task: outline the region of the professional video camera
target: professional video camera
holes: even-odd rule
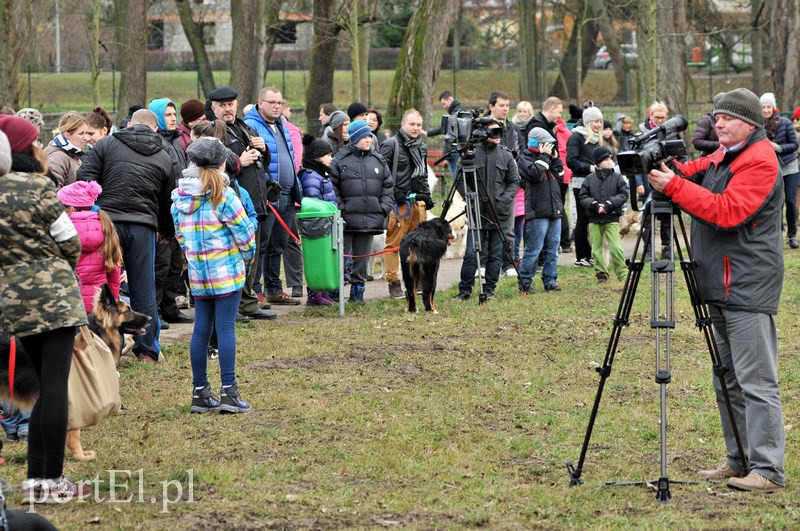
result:
[[[474,145],[489,137],[488,128],[490,124],[502,124],[490,116],[482,116],[484,109],[478,108],[471,111],[467,110],[460,110],[452,115],[443,116],[441,125],[445,135],[445,141],[447,145],[452,145],[454,150],[458,152],[462,157],[469,158],[473,155]]]
[[[618,153],[617,158],[621,174],[629,176],[644,175],[653,169],[659,168],[662,162],[667,162],[677,156],[686,156],[687,154],[683,141],[679,138],[678,133],[686,130],[689,122],[682,116],[678,115],[668,120],[659,126],[648,131],[639,133],[633,136],[630,141],[632,149]]]

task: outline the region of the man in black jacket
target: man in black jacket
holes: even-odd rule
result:
[[[495,299],[494,290],[498,281],[504,253],[504,230],[513,214],[514,199],[520,185],[519,173],[516,162],[508,149],[501,145],[502,129],[499,124],[491,124],[487,129],[488,138],[475,147],[475,154],[472,163],[477,173],[477,178],[480,182],[477,190],[481,207],[482,223],[483,228],[479,236],[482,247],[488,250],[486,270],[485,293],[488,299]],[[459,293],[453,300],[466,300],[470,298],[474,283],[477,261],[473,239],[475,232],[470,230],[467,236],[467,247],[461,270],[461,280],[459,284]],[[464,196],[467,189],[472,189],[471,182],[464,182],[459,192]],[[498,216],[494,221],[489,217],[490,205]]]
[[[157,306],[161,320],[167,323],[191,323],[194,319],[179,311],[175,300],[183,291],[185,296],[185,287],[182,287],[181,275],[183,267],[183,254],[177,241],[174,237],[169,239],[159,238],[156,249],[156,269],[155,273]],[[175,181],[173,188],[177,186],[177,182],[186,166],[185,154],[179,139],[180,134],[177,128],[177,107],[174,102],[166,98],[158,98],[151,101],[148,107],[156,116],[158,123],[158,133],[164,141],[164,150],[170,155],[173,165],[172,171]],[[169,326],[162,323],[162,329]]]
[[[454,115],[460,111],[465,110],[463,106],[459,100],[455,99],[453,93],[449,91],[443,91],[439,97],[442,108],[446,111],[448,116]],[[447,158],[448,168],[453,179],[455,179],[457,166],[459,158],[458,153],[454,152]],[[426,134],[429,137],[442,135],[447,132],[440,124],[438,127],[428,130]],[[452,143],[443,146],[445,153],[452,151],[454,147]]]
[[[426,210],[434,206],[427,180],[427,148],[421,136],[423,121],[421,114],[415,109],[409,109],[404,113],[398,133],[381,145],[380,151],[392,173],[394,180],[394,206],[388,220],[386,240],[386,249],[395,248],[399,246],[404,236],[414,230],[426,217]],[[403,298],[404,294],[399,277],[399,253],[395,251],[385,254],[385,276],[389,286],[389,293],[392,298]]]
[[[134,310],[152,317],[144,335],[136,337],[133,350],[139,360],[160,362],[161,354],[157,339],[159,322],[156,301],[154,270],[156,238],[167,239],[174,237],[174,227],[170,212],[171,202],[170,196],[175,184],[171,157],[164,149],[162,138],[157,133],[157,118],[150,110],[140,109],[133,114],[128,127],[98,141],[93,150],[84,155],[77,177],[84,181],[97,181],[104,189],[96,202],[109,216],[114,223],[119,238],[128,279],[131,306]]]
[[[225,121],[227,128],[226,146],[239,157],[241,168],[240,172],[236,177],[239,184],[249,193],[258,216],[258,226],[256,230],[256,256],[259,256],[259,250],[269,242],[261,241],[261,227],[270,214],[268,208],[268,190],[264,170],[269,165],[270,154],[262,138],[241,119],[237,117],[238,92],[229,87],[220,87],[210,92],[207,97],[211,102],[211,109],[217,119]],[[259,308],[259,299],[253,287],[259,269],[255,266],[250,268],[241,296],[239,307],[239,313],[247,317],[258,319],[273,319],[277,317],[276,313]],[[269,304],[265,301],[261,303],[264,308],[269,308]]]

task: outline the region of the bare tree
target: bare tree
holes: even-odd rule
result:
[[[638,49],[637,70],[637,112],[638,116],[644,116],[646,107],[657,98],[657,42],[656,38],[658,25],[657,19],[656,0],[641,0],[638,5],[637,30]]]
[[[242,105],[255,102],[258,90],[253,88],[260,84],[262,78],[257,77],[259,58],[255,44],[256,25],[258,20],[264,15],[264,0],[231,0],[231,17],[233,32],[231,48],[231,56],[230,85],[238,90],[239,98]]]
[[[792,109],[798,105],[798,90],[800,86],[800,51],[796,45],[796,37],[800,31],[800,15],[798,11],[798,4],[796,0],[774,0],[770,5],[770,47],[772,54],[772,70],[771,74],[777,103],[781,108]]]
[[[615,101],[623,101],[625,97],[624,78],[625,80],[625,63],[624,54],[621,49],[615,32],[608,15],[605,0],[589,0],[592,14],[596,21],[597,26],[603,36],[603,42],[609,52],[615,75],[616,92],[614,98]]]
[[[100,53],[100,33],[101,11],[101,0],[93,0],[91,15],[90,48],[91,60],[91,80],[93,105],[99,105],[100,101],[100,95],[99,78],[101,73],[99,51]]]
[[[359,52],[360,82],[360,91],[363,98],[367,98],[369,89],[368,84],[369,58],[374,24],[377,19],[377,10],[378,4],[377,0],[360,0],[359,11],[361,17],[359,28],[359,44],[358,48]]]
[[[658,78],[657,97],[666,103],[672,115],[679,114],[687,116],[688,109],[686,97],[687,73],[686,56],[686,30],[687,26],[686,13],[686,0],[672,0],[666,3],[662,0],[658,5],[657,11],[658,27],[670,29],[660,31],[657,38],[658,56]]]
[[[535,16],[537,7],[536,0],[519,2],[519,45],[520,77],[520,99],[532,101],[537,97],[536,90],[538,86],[538,59],[537,40],[538,40]]]
[[[763,60],[761,23],[766,17],[764,14],[765,1],[753,1],[751,4],[751,31],[752,63],[753,67],[752,72],[754,93],[759,94],[762,92],[763,82]]]
[[[41,11],[46,8],[42,4],[31,2],[18,2],[14,0],[0,0],[0,14],[5,22],[4,31],[0,32],[0,57],[4,57],[0,64],[0,104],[10,105],[15,108],[19,106],[22,87],[20,83],[20,71],[24,61],[30,58],[34,43],[38,40],[45,26],[41,21]]]
[[[198,26],[194,19],[191,0],[175,0],[176,7],[180,17],[182,27],[193,53],[194,59],[203,93],[207,94],[216,88],[213,73],[203,39]]]
[[[124,113],[131,104],[145,105],[146,101],[147,73],[147,37],[148,33],[147,14],[148,2],[133,0],[115,0],[115,29],[118,48],[118,61],[120,74],[120,88],[117,104],[117,110]]]
[[[576,11],[573,15],[575,20],[565,53],[560,63],[560,74],[550,91],[552,95],[565,99],[570,99],[574,98],[581,99],[580,88],[593,61],[597,48],[597,39],[598,29],[595,18],[588,16],[588,5],[582,1],[571,4]]]
[[[257,84],[252,88],[256,94],[264,86],[272,55],[277,39],[278,33],[281,27],[280,20],[280,11],[283,6],[284,0],[273,0],[266,3],[263,15],[256,20],[256,32],[258,44],[257,54],[260,59],[257,63],[257,69],[254,81]]]
[[[460,6],[458,2],[447,0],[421,0],[409,22],[399,57],[388,106],[389,117],[399,118],[404,110],[413,107],[420,111],[425,121],[431,115],[431,102],[441,65],[442,52],[446,43],[447,33],[440,28],[450,28],[454,21]]]
[[[313,29],[309,75],[309,80],[306,90],[306,115],[312,118],[321,104],[333,102],[333,81],[336,53],[338,46],[338,36],[342,28],[337,21],[336,0],[313,0]]]

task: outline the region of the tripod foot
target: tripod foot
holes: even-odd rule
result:
[[[581,470],[576,470],[572,462],[567,462],[565,465],[567,469],[570,476],[570,487],[584,484],[581,478]]]
[[[666,477],[661,477],[658,481],[658,488],[656,496],[660,503],[665,504],[668,502],[671,497],[671,494],[669,490],[669,479]]]

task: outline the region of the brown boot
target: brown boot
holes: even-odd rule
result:
[[[406,298],[402,288],[400,280],[395,281],[389,282],[388,286],[389,288],[389,294],[391,298],[396,299],[401,299]]]
[[[703,470],[698,470],[698,475],[706,479],[713,480],[720,480],[732,478],[739,478],[743,476],[727,464],[727,463],[723,463],[715,469]]]
[[[750,472],[745,478],[731,478],[728,482],[728,486],[735,489],[747,491],[755,491],[770,492],[782,490],[784,487],[775,483],[767,478],[755,472]]]

